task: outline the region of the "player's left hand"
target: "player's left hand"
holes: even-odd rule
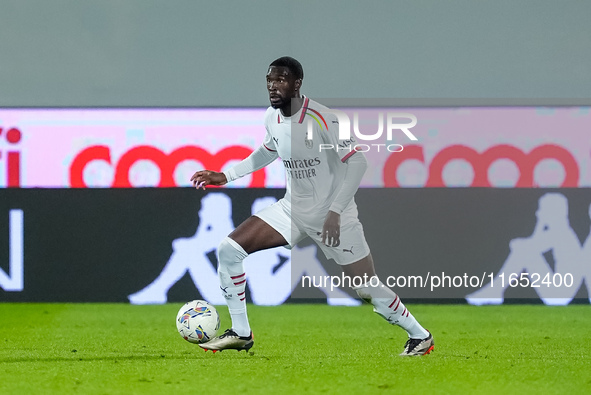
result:
[[[338,247],[340,244],[340,214],[333,211],[329,211],[327,215],[323,226],[322,233],[322,243],[330,247]]]
[[[196,189],[201,189],[205,190],[206,185],[213,185],[217,186],[226,185],[227,181],[225,174],[221,172],[216,172],[208,170],[204,170],[200,171],[197,171],[191,178],[193,185]]]

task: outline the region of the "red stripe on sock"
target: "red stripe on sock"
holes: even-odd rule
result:
[[[245,300],[245,296],[244,298],[241,298],[240,301],[244,301]]]
[[[404,316],[407,311],[406,308],[405,308],[402,313],[402,316]]]
[[[245,278],[244,280],[241,281],[236,283],[237,282],[233,283],[237,286],[238,285],[240,285],[246,282]]]
[[[392,307],[397,300],[398,300],[398,296],[396,296],[392,303],[389,305],[389,308],[393,308]]]
[[[407,311],[406,317],[410,316],[409,315],[409,311]]]
[[[241,295],[245,294],[245,291],[242,292],[237,294],[239,296],[243,296]]]
[[[394,309],[394,312],[396,312],[400,303],[400,299],[398,302],[398,303]]]
[[[232,278],[233,280],[241,277],[245,275],[245,273],[240,274],[242,275],[235,276],[231,276],[231,280]]]

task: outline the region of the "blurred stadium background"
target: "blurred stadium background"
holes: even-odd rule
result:
[[[471,301],[503,297],[509,302],[543,304],[589,304],[591,292],[591,93],[590,3],[585,1],[458,1],[452,2],[254,1],[83,1],[0,0],[0,302],[105,302],[159,304],[201,298],[223,305],[215,275],[217,243],[254,209],[282,197],[284,184],[280,161],[230,187],[196,192],[187,181],[194,171],[203,167],[220,170],[247,156],[264,138],[262,116],[268,102],[263,78],[269,63],[279,56],[292,55],[304,65],[303,93],[310,97],[359,102],[359,108],[393,107],[417,114],[416,143],[404,141],[405,151],[375,158],[355,199],[381,276],[470,275],[481,277],[506,268],[508,274],[547,267],[562,278],[571,273],[574,285],[545,298],[534,288],[510,285],[503,295],[481,294]],[[358,303],[346,288],[333,293],[325,289],[303,289],[288,250],[276,249],[248,257],[249,303],[272,306],[287,302]],[[411,302],[464,304],[479,287],[442,286],[435,289],[407,286],[399,292]],[[311,245],[305,243],[297,252],[318,273],[339,274]],[[544,241],[536,237],[533,229],[544,224],[551,231]]]

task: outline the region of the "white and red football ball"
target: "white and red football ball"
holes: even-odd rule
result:
[[[184,304],[179,311],[176,318],[176,323],[179,334],[187,341],[195,344],[204,343],[215,337],[220,327],[220,320],[219,315],[214,306],[203,300],[194,300]]]

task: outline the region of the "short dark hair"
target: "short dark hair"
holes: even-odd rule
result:
[[[304,75],[303,68],[299,61],[293,58],[288,56],[284,56],[277,59],[273,61],[270,65],[271,66],[281,67],[285,67],[289,69],[290,73],[294,75],[298,79],[303,79]]]

